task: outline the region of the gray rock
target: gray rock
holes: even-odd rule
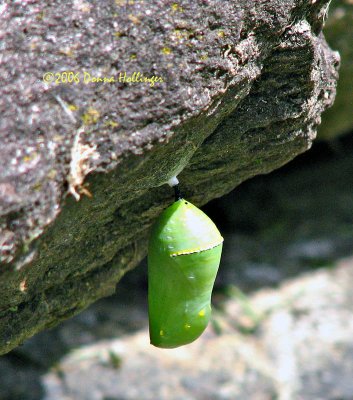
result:
[[[100,2],[8,3],[1,5],[2,62],[0,68],[1,148],[0,152],[1,236],[2,260],[0,282],[0,353],[7,352],[35,333],[75,314],[97,299],[113,292],[116,284],[125,272],[135,266],[145,256],[147,231],[154,219],[171,200],[171,193],[162,185],[173,175],[179,174],[185,195],[198,206],[227,192],[249,177],[274,170],[311,146],[323,110],[333,103],[339,56],[329,49],[321,32],[328,1],[321,0],[310,3],[295,0],[259,2],[246,0],[227,2],[214,0],[207,3],[200,0],[195,2],[139,1]],[[122,82],[86,84],[82,81],[85,70],[93,76],[110,77],[139,72],[148,77],[154,75],[164,80],[154,85]],[[79,72],[79,83],[43,83],[43,73]]]
[[[342,59],[339,75],[340,77],[337,88],[337,94],[334,106],[329,110],[323,114],[323,120],[318,132],[318,139],[332,139],[340,135],[351,132],[353,125],[353,115],[352,111],[353,99],[353,49],[352,45],[353,29],[353,5],[351,1],[347,0],[334,0],[330,8],[327,22],[325,25],[324,31],[328,42],[332,48],[339,51]]]
[[[334,271],[323,270],[301,278],[294,282],[283,287],[279,296],[273,292],[274,298],[267,297],[268,305],[273,311],[270,316],[261,327],[261,338],[267,349],[269,355],[275,365],[283,399],[297,399],[310,400],[315,399],[330,400],[337,399],[348,400],[352,399],[353,383],[351,378],[353,369],[352,356],[352,342],[353,324],[352,301],[350,284],[352,277],[352,257],[339,263],[339,268]],[[265,298],[257,298],[260,303],[266,303]]]

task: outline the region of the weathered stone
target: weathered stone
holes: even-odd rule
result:
[[[76,313],[98,298],[113,292],[116,282],[144,256],[148,229],[156,216],[171,199],[171,193],[162,186],[171,176],[179,173],[185,195],[199,205],[227,192],[249,177],[274,170],[308,148],[315,136],[321,112],[333,103],[339,56],[329,49],[321,32],[328,1],[322,0],[310,3],[299,0],[208,2],[200,1],[171,3],[167,1],[141,2],[53,2],[9,3],[1,6],[1,78],[0,97],[2,146],[0,150],[1,244],[3,262],[0,273],[0,353],[5,353],[33,334]],[[85,84],[82,80],[85,70],[93,76],[109,77],[140,72],[146,76],[159,75],[164,81],[154,85],[126,83]],[[45,72],[78,71],[81,82],[69,84],[44,84],[42,78]]]
[[[338,82],[336,99],[333,108],[323,114],[323,121],[318,131],[318,139],[332,139],[337,136],[350,132],[353,127],[353,115],[352,111],[353,99],[353,48],[352,44],[353,40],[353,3],[349,0],[334,0],[332,4],[324,30],[329,45],[334,49],[339,51],[342,60],[339,74],[340,78]]]

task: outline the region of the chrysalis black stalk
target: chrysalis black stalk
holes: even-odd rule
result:
[[[173,185],[175,196],[175,201],[177,201],[183,198],[180,191],[179,185],[175,185],[174,187]]]

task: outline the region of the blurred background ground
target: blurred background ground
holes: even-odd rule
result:
[[[116,295],[99,301],[84,312],[49,331],[43,332],[0,359],[0,400],[229,400],[353,400],[353,296],[351,286],[353,275],[353,138],[352,87],[353,59],[352,49],[353,5],[351,0],[334,0],[325,32],[332,47],[340,50],[342,57],[341,76],[335,106],[324,115],[319,137],[312,149],[282,168],[266,176],[259,176],[244,183],[229,195],[211,202],[203,209],[213,218],[225,237],[223,257],[213,297],[214,309],[212,322],[202,337],[193,344],[174,350],[160,350],[149,345],[147,313],[147,271],[145,262],[124,277],[117,287]]]

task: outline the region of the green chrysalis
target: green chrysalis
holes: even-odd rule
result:
[[[199,337],[208,325],[211,312],[211,295],[220,261],[223,239],[215,225],[210,218],[194,205],[183,199],[178,199],[159,216],[153,227],[149,243],[148,256],[148,292],[150,340],[152,345],[163,348],[173,348],[190,343]]]

